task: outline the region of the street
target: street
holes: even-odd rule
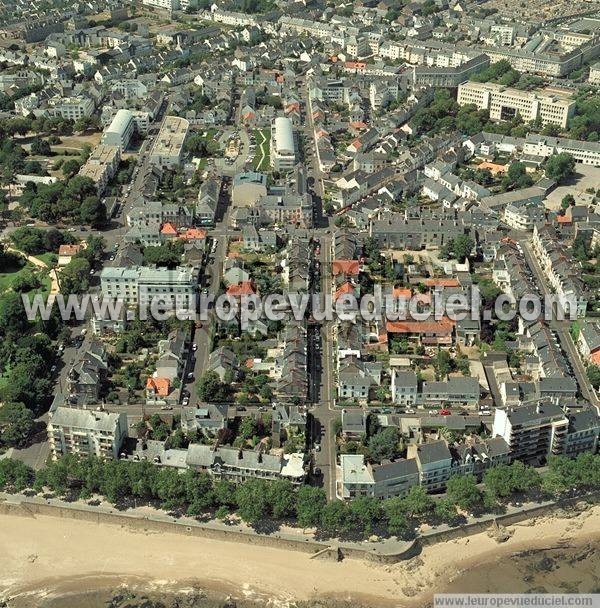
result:
[[[548,324],[551,329],[555,332],[559,339],[562,350],[567,357],[570,363],[581,393],[583,397],[596,406],[600,405],[600,402],[590,385],[584,365],[574,344],[570,332],[571,321],[565,321],[551,320]],[[552,295],[543,272],[532,250],[530,241],[523,241],[523,251],[527,263],[537,279],[537,284],[541,286],[545,296],[550,296]]]

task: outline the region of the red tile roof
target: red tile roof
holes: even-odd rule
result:
[[[355,288],[350,282],[346,282],[340,286],[337,290],[334,295],[334,302],[344,295],[351,294],[355,294]]]
[[[179,233],[178,232],[177,230],[171,223],[167,222],[162,226],[161,230],[161,234],[175,236]]]
[[[414,334],[451,335],[455,323],[449,319],[445,318],[439,321],[388,321],[386,324],[387,333]]]
[[[239,283],[230,285],[227,290],[227,295],[234,296],[250,295],[256,293],[253,281],[243,281]]]
[[[170,392],[170,381],[168,378],[152,377],[148,377],[146,385],[146,389],[152,391],[159,396],[168,396]]]
[[[194,239],[202,239],[206,238],[207,233],[205,229],[191,228],[184,233],[180,235],[181,239],[189,240]]]
[[[78,244],[64,244],[59,246],[59,255],[64,256],[73,256],[80,252],[82,248],[82,246]]]
[[[412,293],[411,289],[408,288],[394,287],[392,291],[392,296],[395,298],[409,299],[412,297]]]
[[[334,277],[340,274],[351,275],[358,275],[360,268],[360,264],[358,260],[334,260],[332,263],[332,273]]]
[[[459,287],[460,285],[459,281],[454,278],[445,279],[441,278],[434,278],[432,279],[425,279],[424,284],[428,287],[437,287],[435,286],[444,287]]]

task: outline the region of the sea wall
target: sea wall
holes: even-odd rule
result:
[[[322,541],[278,532],[260,533],[233,525],[229,526],[215,522],[187,521],[160,514],[144,515],[78,503],[69,503],[55,499],[47,500],[36,497],[4,494],[0,496],[0,514],[33,517],[37,515],[80,520],[100,524],[114,525],[141,531],[173,533],[230,542],[245,543],[287,550],[300,551],[321,559],[335,560],[344,558],[369,560],[380,563],[395,563],[418,555],[423,547],[487,531],[494,522],[506,526],[532,518],[548,514],[557,509],[567,509],[583,499],[578,498],[527,506],[513,512],[499,515],[489,515],[457,527],[432,530],[411,541],[388,540],[383,542],[348,543],[335,541]],[[586,499],[595,501],[599,499],[596,495]]]

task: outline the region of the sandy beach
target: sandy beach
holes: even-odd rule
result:
[[[536,549],[549,550],[558,545],[579,550],[587,543],[594,547],[600,537],[600,505],[577,513],[543,517],[510,526],[511,539],[501,544],[485,533],[425,547],[419,556],[391,566],[350,559],[338,563],[310,558],[307,554],[279,549],[165,533],[141,532],[118,526],[45,516],[31,517],[0,515],[0,599],[9,600],[9,607],[38,606],[37,600],[66,592],[110,588],[143,582],[147,588],[194,585],[236,597],[264,601],[263,605],[285,606],[295,601],[329,598],[338,601],[350,601],[367,606],[420,606],[429,601],[433,593],[455,587],[458,581],[489,562],[513,558],[523,551]],[[581,575],[584,560],[578,558]],[[510,591],[517,591],[516,584],[511,583]],[[593,571],[598,565],[589,563]],[[461,591],[476,590],[462,587]]]

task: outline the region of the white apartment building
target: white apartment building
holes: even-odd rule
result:
[[[499,24],[491,26],[490,30],[490,34],[496,39],[504,46],[512,46],[514,41],[515,33],[513,26]]]
[[[49,102],[48,113],[49,116],[58,117],[75,121],[82,118],[90,117],[94,111],[95,107],[92,99],[85,96],[72,97],[58,98],[54,99]]]
[[[167,116],[164,121],[154,143],[150,153],[150,162],[160,167],[174,167],[180,165],[183,155],[183,149],[190,125],[189,121],[175,116]]]
[[[222,10],[213,5],[210,14],[212,20],[219,23],[236,27],[251,26],[259,26],[256,18],[245,13]]]
[[[161,300],[170,305],[176,304],[179,308],[186,308],[192,305],[198,286],[198,270],[190,267],[179,267],[175,269],[140,267],[105,267],[100,274],[102,296],[117,300],[121,300],[127,305],[149,306],[155,298]]]
[[[588,82],[591,84],[600,84],[600,62],[590,65],[590,69]]]
[[[127,416],[123,413],[110,413],[102,411],[78,409],[66,407],[59,407],[49,413],[47,432],[51,455],[54,460],[66,454],[75,454],[79,456],[95,456],[105,459],[118,458],[120,448],[127,433]]]
[[[180,5],[179,0],[142,0],[142,5],[165,10],[171,12],[179,9]]]
[[[517,90],[493,83],[486,83],[466,82],[458,86],[458,95],[457,100],[460,105],[474,104],[479,109],[488,109],[492,120],[512,120],[518,113],[526,122],[535,120],[539,118],[544,124],[551,123],[566,128],[569,118],[573,115],[575,108],[575,102],[568,96],[563,93],[549,90],[534,92]]]
[[[350,36],[347,41],[346,46],[346,51],[351,57],[358,58],[366,56],[370,51],[369,40],[364,36]]]
[[[135,125],[132,112],[126,109],[119,109],[110,124],[105,130],[102,135],[101,142],[106,145],[118,147],[121,152],[124,152],[128,146],[135,129]]]
[[[570,423],[559,406],[549,402],[539,402],[533,404],[512,408],[503,409],[495,408],[492,430],[492,437],[500,436],[506,441],[512,453],[513,458],[533,461],[537,459],[544,459],[554,454],[562,453],[564,440]]]
[[[275,171],[284,172],[290,171],[294,168],[296,161],[295,146],[291,120],[285,117],[278,117],[273,121],[271,129],[270,152],[271,165]]]
[[[105,145],[101,143],[96,146],[85,163],[80,169],[79,174],[85,177],[92,179],[96,185],[97,191],[100,196],[103,193],[109,182],[117,172],[121,156],[120,148],[116,146]]]
[[[126,99],[146,98],[148,92],[148,87],[138,80],[132,79],[123,79],[111,82],[110,86],[112,92],[118,92]]]
[[[565,152],[569,154],[578,162],[593,166],[600,166],[600,144],[596,142],[591,142],[575,140],[563,138],[550,137],[534,134],[529,134],[523,144],[523,154],[530,155],[546,158],[554,154]]]

